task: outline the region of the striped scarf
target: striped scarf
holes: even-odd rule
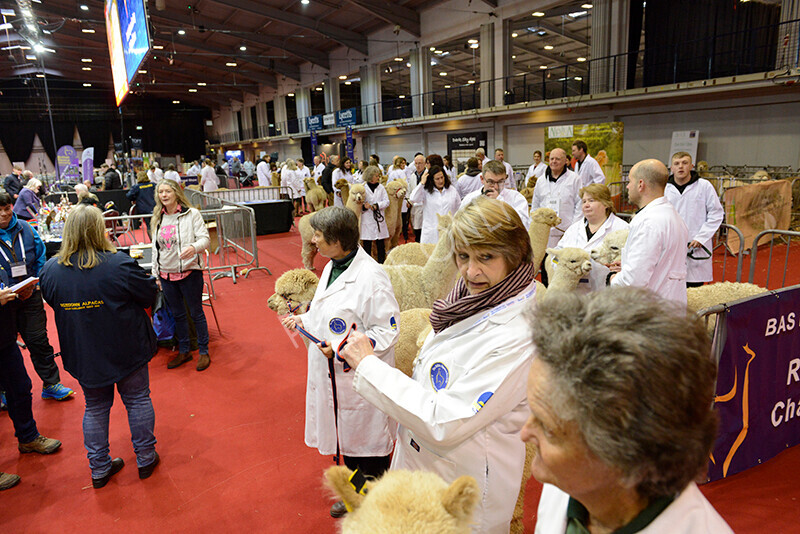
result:
[[[430,322],[436,334],[452,325],[482,311],[488,310],[510,298],[517,295],[530,285],[534,277],[534,268],[532,263],[522,263],[495,286],[474,295],[469,294],[464,278],[459,278],[454,288],[446,298],[437,300],[433,305]]]

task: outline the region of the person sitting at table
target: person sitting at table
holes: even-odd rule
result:
[[[705,472],[716,435],[717,421],[714,406],[716,368],[704,323],[682,305],[659,298],[655,293],[641,288],[621,287],[585,294],[564,291],[553,297],[548,293],[529,317],[536,355],[530,367],[528,382],[529,417],[520,437],[533,448],[532,475],[544,485],[538,507],[536,533],[543,534],[618,532],[677,533],[733,533],[694,483]]]
[[[31,178],[21,189],[18,197],[15,202],[13,210],[16,215],[22,220],[29,221],[37,218],[39,210],[41,206],[41,202],[38,195],[42,186],[42,182],[35,178]]]
[[[74,188],[75,192],[77,196],[77,204],[86,204],[91,205],[95,207],[100,208],[100,202],[96,195],[90,192],[89,188],[84,183],[80,184],[76,184]]]

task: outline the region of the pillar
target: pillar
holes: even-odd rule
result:
[[[479,48],[480,54],[480,107],[485,108],[492,107],[495,101],[494,96],[494,82],[490,82],[495,78],[495,55],[494,51],[495,47],[495,23],[487,23],[480,26]]]
[[[335,78],[326,78],[324,85],[325,113],[331,113],[340,110],[341,105],[340,102],[339,79]]]
[[[625,89],[627,74],[627,56],[621,55],[628,51],[628,42],[630,7],[630,0],[598,0],[593,2],[592,15],[592,32],[590,44],[591,59],[590,68],[590,93],[599,93]]]
[[[296,108],[300,132],[307,132],[307,123],[306,118],[311,115],[310,88],[308,87],[295,89],[295,96]]]
[[[280,135],[288,133],[287,122],[288,120],[286,106],[286,96],[279,96],[274,99],[275,126],[277,135]]]
[[[423,47],[410,50],[411,76],[412,112],[414,117],[420,117],[432,114],[432,79],[431,54],[429,48]]]
[[[360,79],[361,101],[361,113],[362,123],[366,124],[370,124],[382,121],[382,111],[380,102],[382,97],[381,91],[380,70],[380,65],[366,65],[359,68]]]

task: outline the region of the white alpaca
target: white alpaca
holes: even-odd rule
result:
[[[621,260],[621,255],[629,233],[628,229],[614,231],[607,234],[599,247],[591,251],[591,258],[599,264],[607,265]]]
[[[559,225],[561,221],[556,212],[549,208],[539,208],[531,213],[531,222],[528,233],[530,238],[534,259],[533,263],[536,273],[540,269],[549,237],[550,229]]]
[[[415,265],[424,266],[427,262],[436,247],[436,244],[425,243],[427,244],[413,242],[400,245],[392,249],[385,260],[384,265]]]
[[[345,207],[355,213],[359,222],[359,230],[361,217],[363,211],[362,208],[366,195],[364,183],[359,183],[357,184],[352,184],[349,188],[349,194],[346,202],[345,203]],[[344,194],[344,189],[342,191]]]
[[[435,247],[434,251],[424,266],[412,265],[382,265],[389,276],[401,311],[416,308],[432,308],[433,302],[438,299],[444,298],[452,289],[458,274],[458,270],[453,260],[450,239],[450,227],[452,220],[451,215],[439,216],[439,240]]]
[[[554,266],[551,267],[549,260],[547,267],[549,279],[548,292],[553,291],[572,291],[576,289],[581,279],[586,278],[592,269],[591,261],[589,252],[579,248],[567,247],[568,248],[556,249],[548,248],[546,251]]]

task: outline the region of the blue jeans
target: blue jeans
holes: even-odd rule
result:
[[[15,430],[15,435],[20,443],[27,443],[33,441],[39,434],[32,412],[32,384],[25,368],[22,355],[16,342],[16,340],[0,348],[0,390],[5,391],[8,407],[8,411]]]
[[[150,396],[148,364],[146,364],[115,384],[127,410],[131,439],[137,458],[137,467],[149,466],[156,458],[154,428],[155,416]],[[90,388],[82,386],[86,404],[83,422],[84,442],[93,478],[101,478],[108,474],[111,468],[108,435],[110,410],[114,401],[114,384],[99,388]]]
[[[193,270],[190,275],[181,280],[171,281],[160,278],[162,290],[168,306],[174,317],[180,353],[190,353],[189,329],[184,302],[185,301],[195,326],[200,354],[208,354],[209,335],[207,323],[202,304],[203,276],[202,271]]]

